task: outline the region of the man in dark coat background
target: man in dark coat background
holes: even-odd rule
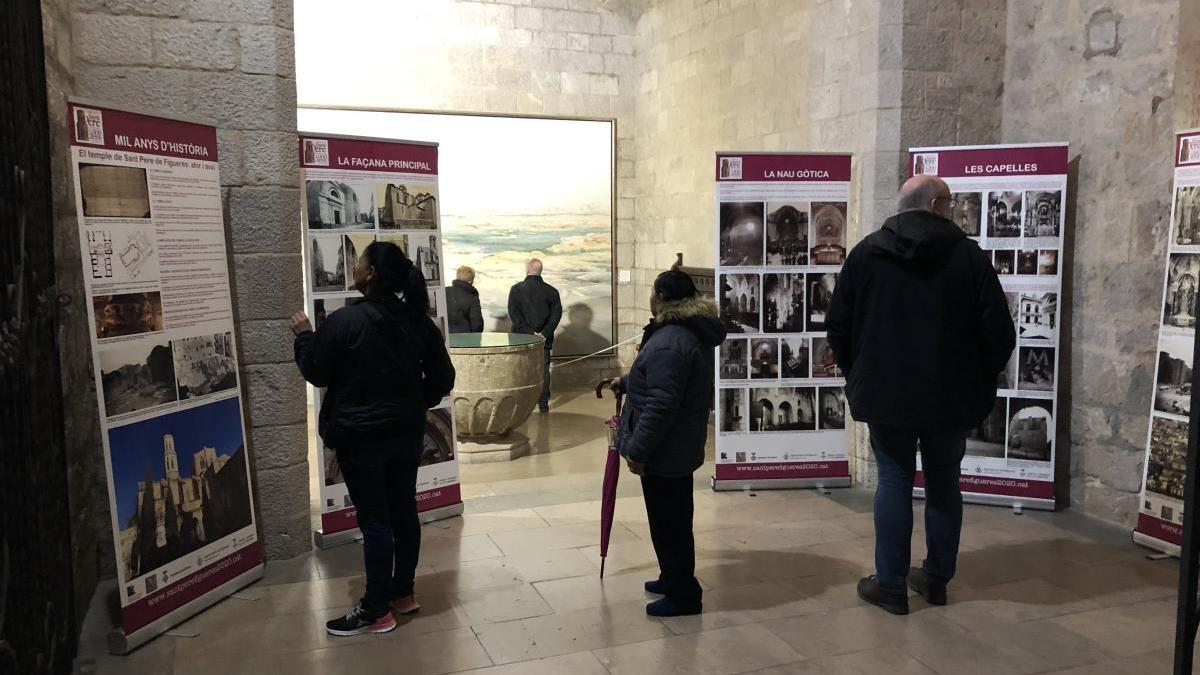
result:
[[[446,294],[448,325],[450,333],[478,333],[483,331],[484,327],[478,290],[474,288],[475,270],[468,266],[458,267],[455,280],[446,289]]]
[[[542,279],[543,265],[539,259],[533,258],[526,262],[526,278],[511,287],[508,302],[508,309],[513,332],[537,335],[545,338],[544,351],[543,389],[537,405],[541,413],[548,412],[550,395],[550,359],[554,341],[554,335],[562,316],[562,308],[559,291]]]
[[[934,604],[946,604],[946,586],[954,575],[962,522],[960,471],[968,430],[978,425],[993,409],[997,380],[1016,345],[1016,335],[1003,289],[988,256],[950,220],[954,202],[947,183],[935,177],[920,175],[906,181],[899,194],[900,212],[854,247],[839,275],[827,320],[828,341],[847,380],[846,391],[853,418],[869,425],[871,446],[878,463],[879,481],[875,498],[876,574],[859,581],[858,594],[862,599],[899,615],[908,613],[907,585]],[[926,489],[925,520],[928,553],[921,567],[910,569],[913,487],[919,446]]]

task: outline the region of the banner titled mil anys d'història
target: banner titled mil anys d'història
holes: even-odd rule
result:
[[[1158,348],[1155,386],[1152,402],[1143,485],[1134,537],[1141,544],[1177,555],[1182,542],[1183,504],[1189,432],[1191,390],[1196,324],[1196,306],[1200,277],[1200,130],[1177,133],[1174,154],[1174,184]]]
[[[847,250],[847,211],[851,182],[851,156],[847,154],[729,153],[716,155],[716,299],[729,336],[717,351],[717,423],[715,489],[770,488],[849,485],[847,410],[843,378],[825,336],[825,318]]]
[[[954,221],[981,246],[992,261],[1002,283],[1019,342],[997,383],[998,393],[992,412],[968,437],[960,484],[966,501],[1054,509],[1055,497],[1054,480],[1058,374],[1061,364],[1059,319],[1066,220],[1068,149],[1067,144],[1041,144],[911,149],[910,157],[911,174],[936,175],[946,181],[952,192]],[[923,475],[918,471],[918,486],[923,486]]]
[[[262,575],[262,553],[257,539],[244,425],[218,165],[216,130],[210,126],[73,102],[69,104],[70,151],[111,512],[122,615],[121,629],[110,646],[117,651],[129,650]]]
[[[310,317],[318,331],[327,316],[362,296],[354,287],[352,268],[368,245],[377,240],[395,243],[410,257],[426,279],[431,316],[445,334],[447,330],[438,183],[438,149],[436,145],[381,139],[300,133],[299,160],[305,188],[302,197],[307,302]],[[418,510],[425,514],[461,504],[453,417],[448,399],[426,414],[427,426],[417,485]],[[318,436],[322,512],[318,543],[323,544],[328,536],[357,529],[356,514],[333,449],[325,446]],[[314,403],[318,410],[326,392],[314,388]]]

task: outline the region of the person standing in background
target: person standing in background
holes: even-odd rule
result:
[[[457,269],[456,278],[446,289],[448,324],[450,333],[483,333],[484,327],[478,290],[474,288],[475,270],[468,266],[462,266]]]
[[[987,255],[951,219],[955,200],[944,180],[920,174],[906,181],[899,193],[899,212],[852,249],[839,275],[826,318],[829,345],[846,379],[846,393],[853,418],[868,425],[879,476],[874,505],[876,573],[858,582],[859,598],[895,614],[908,614],[908,587],[935,605],[947,604],[947,585],[955,574],[963,515],[960,475],[968,431],[983,422],[994,406],[998,373],[1003,371],[1016,344],[1015,329],[1001,283]],[[921,454],[926,489],[925,514],[927,557],[920,567],[910,569],[913,491],[918,450]]]
[[[549,411],[550,387],[550,361],[554,340],[554,335],[562,316],[562,308],[559,291],[542,279],[543,264],[538,258],[531,258],[526,264],[526,278],[511,287],[508,302],[508,309],[514,333],[532,334],[545,338],[544,355],[543,388],[538,403],[540,412],[545,413]]]

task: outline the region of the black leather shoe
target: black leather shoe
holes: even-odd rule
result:
[[[909,611],[907,592],[894,592],[883,589],[879,584],[877,576],[873,575],[860,580],[857,587],[857,593],[860,599],[868,603],[879,607],[891,613],[898,615],[907,615]]]
[[[929,604],[938,606],[947,605],[947,585],[937,583],[930,579],[926,572],[921,568],[910,568],[907,580],[908,586],[924,598]]]

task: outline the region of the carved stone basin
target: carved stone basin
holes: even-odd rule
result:
[[[530,450],[527,438],[514,430],[525,422],[536,405],[542,386],[544,339],[536,336],[510,333],[461,333],[449,335],[449,352],[457,373],[455,388],[452,394],[453,408],[459,442],[459,459],[463,464],[512,460],[528,454]]]

